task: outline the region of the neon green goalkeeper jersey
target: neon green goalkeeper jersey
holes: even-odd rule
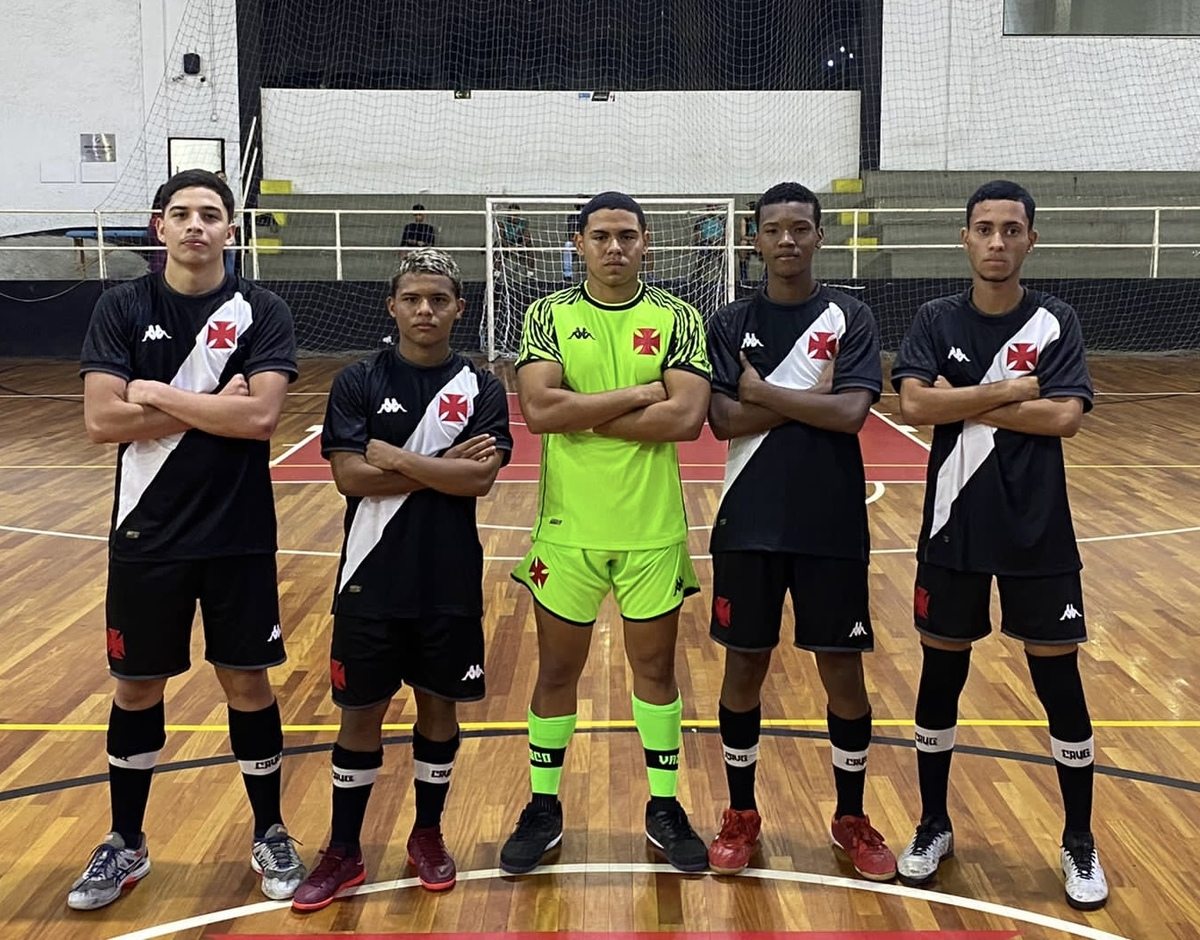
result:
[[[673,442],[653,443],[628,441],[587,432],[543,434],[538,513],[532,539],[578,548],[622,550],[664,547],[686,539],[687,527],[676,446]],[[551,294],[533,303],[526,312],[517,368],[537,359],[561,363],[564,386],[581,393],[603,392],[660,380],[665,370],[680,369],[710,378],[702,318],[695,308],[660,288],[642,285],[633,300],[616,306],[599,303],[581,285]]]

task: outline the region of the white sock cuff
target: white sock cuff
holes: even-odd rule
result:
[[[265,776],[277,772],[280,768],[282,760],[282,752],[272,757],[258,760],[237,760],[243,774],[253,776]]]
[[[914,736],[917,750],[922,752],[931,753],[945,752],[953,749],[956,741],[956,725],[946,729],[931,730],[916,726]]]
[[[723,750],[724,762],[728,765],[738,767],[750,766],[756,763],[759,757],[759,746],[756,742],[750,749],[736,749],[723,744]]]
[[[332,779],[334,787],[343,788],[354,788],[373,785],[381,768],[359,769],[349,769],[339,768],[335,764],[332,768]]]
[[[854,772],[863,772],[867,768],[868,750],[856,751],[847,751],[832,745],[832,764],[837,769]]]
[[[157,763],[161,750],[122,757],[109,754],[108,761],[111,766],[132,770],[153,770]]]
[[[454,761],[444,764],[435,764],[414,760],[413,765],[414,777],[416,781],[434,784],[445,785],[449,784]]]
[[[1051,750],[1055,761],[1065,766],[1081,768],[1090,765],[1094,762],[1094,737],[1090,737],[1083,742],[1065,742],[1051,736]]]

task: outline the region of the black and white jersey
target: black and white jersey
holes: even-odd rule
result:
[[[799,553],[834,558],[869,560],[869,540],[864,493],[864,468],[857,435],[820,429],[797,421],[789,421],[768,431],[733,439],[729,446],[724,487],[711,539],[711,552],[750,550]],[[796,305],[773,304],[762,292],[725,306],[709,321],[708,349],[713,371],[713,392],[737,399],[741,352],[766,381],[789,389],[812,389],[826,369],[833,368],[833,393],[864,388],[877,401],[882,387],[877,323],[869,307],[843,292],[822,286],[806,302]]]
[[[922,561],[957,570],[1020,576],[1039,576],[1078,571],[1081,567],[1067,495],[1061,438],[996,429],[971,420],[936,426],[929,464],[918,556]],[[898,390],[902,379],[913,376],[932,384],[940,374],[957,388],[1031,375],[1038,377],[1042,398],[1079,398],[1090,411],[1093,397],[1078,320],[1072,308],[1056,298],[1028,288],[1018,308],[999,317],[982,314],[970,302],[970,291],[930,301],[920,309],[895,361],[891,379]]]
[[[475,616],[482,614],[483,556],[475,522],[476,499],[425,489],[394,496],[347,497],[344,543],[335,588],[333,613],[373,619],[421,617],[436,614]],[[394,350],[386,350],[343,369],[335,379],[329,397],[322,438],[322,454],[327,457],[335,451],[365,452],[369,440],[377,439],[423,456],[438,456],[459,441],[484,433],[494,436],[506,463],[512,449],[506,393],[499,379],[456,354],[440,365],[425,368],[402,359]]]
[[[295,379],[297,372],[292,314],[278,295],[231,275],[213,292],[196,296],[180,294],[169,287],[160,273],[121,284],[103,293],[97,303],[81,352],[81,373],[105,372],[127,380],[156,380],[193,393],[214,393],[234,375],[276,371]],[[216,436],[194,429],[159,439],[122,444],[119,449],[110,545],[113,556],[129,560],[177,560],[272,552],[276,550],[276,522],[269,468],[269,442]]]

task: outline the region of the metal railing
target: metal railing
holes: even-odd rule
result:
[[[229,248],[248,257],[251,277],[260,277],[260,249],[276,253],[305,252],[333,252],[336,280],[343,280],[346,254],[402,250],[396,243],[345,244],[343,219],[349,216],[412,217],[411,209],[307,208],[284,206],[261,206],[239,209],[236,214],[244,219],[240,229],[241,242]],[[95,256],[97,277],[105,280],[108,275],[107,254],[121,250],[149,252],[166,250],[160,246],[120,244],[117,236],[106,237],[106,231],[133,227],[136,223],[121,224],[118,219],[140,218],[143,227],[152,215],[151,208],[114,210],[0,209],[0,224],[22,217],[55,223],[0,236],[0,259],[4,252],[76,252],[81,261],[81,275],[87,276],[87,260]],[[1120,214],[1125,216],[1141,214],[1144,218],[1127,224],[1149,224],[1150,241],[1038,241],[1038,250],[1142,250],[1150,252],[1146,277],[1159,278],[1161,254],[1169,250],[1200,250],[1200,241],[1169,242],[1162,239],[1163,213],[1189,215],[1200,232],[1200,206],[1183,205],[1038,207],[1038,221],[1055,216]],[[851,216],[849,241],[845,244],[825,244],[821,250],[851,253],[851,277],[859,277],[861,258],[881,252],[941,251],[960,248],[958,241],[909,243],[881,241],[864,245],[862,230],[886,217],[943,219],[946,230],[956,232],[964,210],[960,207],[914,208],[882,208],[825,209],[826,229],[831,216]],[[259,231],[259,217],[274,215],[332,217],[333,242],[305,244],[264,243]],[[668,245],[671,251],[722,251],[730,278],[735,278],[739,256],[755,251],[751,245],[740,244],[738,219],[752,213],[721,205],[725,219],[725,243],[718,245]],[[426,216],[442,218],[473,217],[479,220],[477,244],[439,245],[445,251],[483,255],[486,265],[495,247],[486,209],[426,210]],[[64,235],[64,231],[85,231],[72,245],[19,243],[24,236]],[[504,249],[534,252],[560,252],[561,244]],[[521,216],[562,215],[562,211],[522,210]],[[67,219],[81,219],[78,226],[58,224]],[[3,224],[0,231],[15,227],[11,224]]]

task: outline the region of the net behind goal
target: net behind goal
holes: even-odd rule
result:
[[[582,201],[577,198],[542,198],[506,197],[486,199],[486,274],[485,305],[480,340],[490,359],[517,354],[525,309],[537,298],[583,281],[587,271],[574,243]],[[735,296],[735,221],[733,200],[700,200],[652,198],[638,200],[645,211],[650,241],[641,272],[642,280],[658,285],[698,308],[706,316]]]

